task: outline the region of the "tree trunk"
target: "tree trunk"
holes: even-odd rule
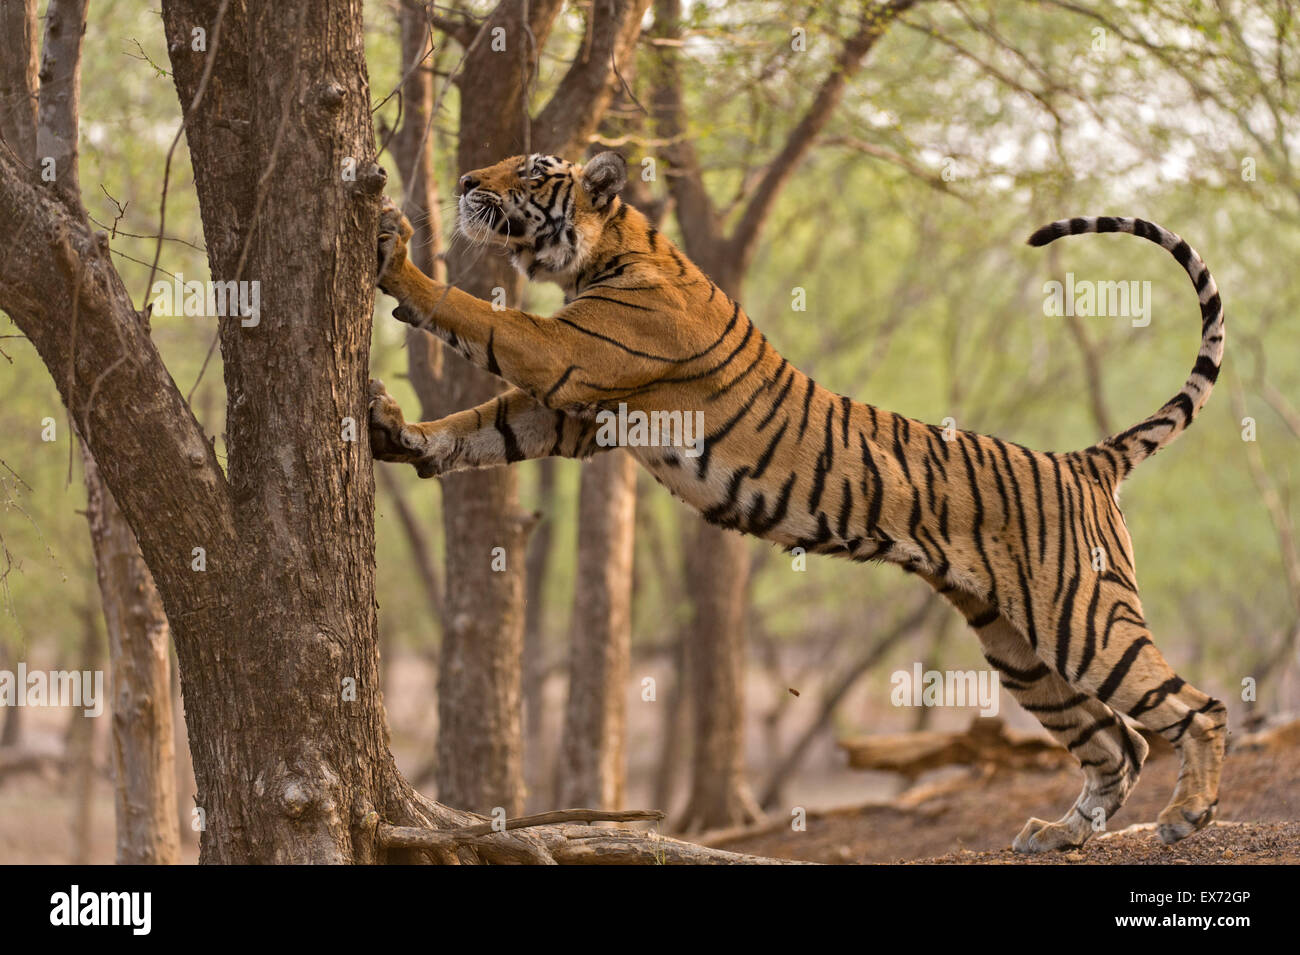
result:
[[[176,864],[181,861],[176,814],[176,774],[170,688],[169,628],[159,595],[134,536],[100,476],[93,459],[82,445],[88,499],[87,513],[108,640],[112,693],[112,734],[115,775],[116,855],[117,864]]]
[[[194,771],[191,758],[180,686],[180,677],[176,655],[172,652],[169,663],[172,721],[174,738],[176,807],[177,828],[182,846],[197,842],[200,834],[193,827],[193,813],[196,787]]]
[[[438,798],[449,804],[484,811],[500,806],[511,815],[522,810],[524,795],[520,701],[524,616],[525,545],[532,519],[519,513],[516,471],[507,467],[442,476],[446,568],[446,611],[439,674]],[[533,139],[528,97],[539,56],[562,5],[561,0],[507,0],[496,7],[473,36],[461,35],[466,52],[458,81],[461,105],[457,162],[461,171],[486,166],[512,154],[535,150],[565,152],[574,149],[598,123],[614,92],[613,62],[630,51],[648,0],[617,0],[589,11],[592,21],[582,48],[539,117],[537,143]],[[502,390],[502,381],[457,358],[413,357],[424,348],[412,348],[412,377],[426,420],[482,403]],[[504,258],[461,245],[450,249],[447,261],[449,280],[471,294],[491,300],[502,290],[508,304],[518,304],[522,280]],[[414,39],[404,39],[405,59],[414,53]]]
[[[0,52],[0,137],[29,172],[36,159],[38,39],[36,0],[6,1],[0,5],[0,36],[4,44]],[[22,707],[6,707],[0,732],[0,747],[17,747],[22,739]],[[8,652],[0,645],[0,669],[12,669]]]
[[[20,714],[24,712],[24,707],[5,707],[3,723],[0,727],[0,748],[10,747],[15,748],[21,744],[23,736],[23,728]],[[10,656],[4,647],[0,646],[0,670],[14,670],[10,662]]]
[[[228,489],[214,489],[229,503],[223,529],[168,535],[150,559],[175,630],[202,820],[202,862],[363,862],[377,859],[373,816],[429,821],[439,810],[418,800],[398,774],[388,751],[379,693],[374,590],[373,481],[365,421],[378,195],[384,185],[374,155],[360,3],[350,0],[299,6],[268,3],[230,4],[219,24],[209,3],[170,0],[162,7],[174,74],[186,123],[213,279],[260,281],[261,315],[254,325],[231,317],[219,321],[228,400]],[[195,596],[176,593],[175,578],[194,580]],[[206,49],[193,47],[194,28],[205,30]],[[198,571],[193,549],[203,546],[205,567]]]
[[[65,741],[72,799],[72,809],[70,825],[72,865],[88,865],[91,860],[94,823],[94,793],[96,777],[96,729],[98,721],[85,715],[82,708],[73,708],[70,712]],[[91,602],[87,601],[83,617],[83,634],[77,668],[87,672],[102,671],[104,659],[103,644]]]
[[[691,784],[683,831],[704,830],[745,824],[758,818],[759,810],[746,779],[744,750],[746,642],[745,625],[750,576],[750,542],[739,533],[718,528],[691,514],[683,531],[686,557],[685,589],[693,611],[685,656],[693,719]],[[735,297],[742,282],[737,261],[727,258],[727,250],[713,247],[689,249],[688,254],[728,295]]]
[[[439,675],[438,796],[445,803],[479,811],[502,807],[511,815],[522,810],[525,791],[522,772],[521,665],[523,643],[525,546],[531,519],[519,513],[516,469],[503,467],[442,476],[447,576],[447,613]],[[532,141],[527,92],[539,55],[562,4],[557,0],[501,2],[479,29],[483,37],[500,27],[504,51],[482,41],[468,49],[459,82],[461,104],[457,161],[460,170],[479,168],[516,153],[531,151]],[[448,252],[448,273],[453,284],[480,298],[493,299],[495,289],[503,290],[508,304],[518,304],[522,280],[505,258],[459,244]],[[446,362],[437,389],[417,389],[430,418],[483,403],[504,389],[501,380],[453,356]]]
[[[523,638],[523,529],[517,520],[516,475],[501,467],[492,473],[442,477],[443,529],[446,551],[446,580],[441,651],[438,668],[438,717],[437,774],[438,798],[447,804],[483,812],[502,806],[510,816],[523,811],[524,788],[519,715],[519,660]],[[416,265],[436,277],[434,256],[442,237],[433,232],[438,207],[430,145],[425,133],[433,103],[432,76],[411,67],[426,53],[424,16],[416,10],[402,9],[404,121],[393,152],[405,178],[408,218],[422,226],[412,238]],[[453,356],[448,360],[434,336],[414,329],[407,334],[409,370],[426,422],[481,402],[500,388],[500,381]],[[473,69],[484,70],[485,64],[467,57],[462,83],[474,81]],[[452,261],[452,282],[465,267],[464,262]],[[475,294],[491,296],[490,288],[467,288]]]
[[[541,517],[528,543],[526,562],[525,628],[522,662],[522,677],[525,777],[529,795],[542,794],[548,764],[548,749],[544,735],[546,666],[545,610],[547,603],[546,576],[551,556],[555,515],[557,462],[555,458],[544,458],[535,463],[538,480],[537,508]]]
[[[631,630],[631,593],[636,491],[636,461],[626,452],[615,450],[598,455],[583,466],[580,494],[576,581],[569,668],[569,688],[560,758],[557,763],[556,805],[618,809],[624,799],[626,780],[626,702]]]
[[[683,831],[697,831],[749,823],[759,818],[760,812],[747,784],[744,768],[744,626],[747,601],[749,542],[738,533],[722,531],[693,517],[695,536],[686,549],[686,576],[693,607],[693,622],[686,650],[687,677],[692,703],[694,724],[691,787],[688,805],[678,828]]]

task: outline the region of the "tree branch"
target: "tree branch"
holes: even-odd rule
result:
[[[842,98],[849,79],[856,74],[875,43],[898,16],[915,5],[916,0],[891,0],[885,3],[873,6],[865,13],[857,31],[844,45],[831,72],[823,80],[807,110],[789,134],[784,145],[769,165],[753,192],[728,240],[741,265],[742,273],[752,256],[759,231],[781,190],[827,124]]]
[[[720,217],[703,182],[703,176],[697,153],[687,137],[680,68],[681,14],[682,0],[655,0],[652,36],[658,53],[654,75],[651,110],[657,135],[670,144],[663,149],[661,155],[667,166],[665,173],[668,190],[674,201],[677,219],[688,251],[712,246],[721,241]]]
[[[588,11],[588,29],[581,47],[552,96],[536,117],[533,124],[534,145],[537,150],[560,155],[577,155],[594,132],[620,84],[617,74],[617,64],[625,59],[634,48],[641,21],[651,0],[597,0]]]
[[[0,6],[0,137],[23,165],[32,166],[36,155],[37,94],[34,79],[37,75],[36,14],[36,0],[5,0]]]
[[[652,833],[578,826],[568,826],[559,828],[536,830],[555,863],[566,865],[801,865],[808,863],[738,853],[706,847]]]
[[[562,825],[572,821],[659,821],[665,813],[655,810],[606,811],[581,809],[546,812],[509,820],[502,831],[489,822],[452,830],[436,830],[378,824],[377,839],[385,848],[416,848],[445,853],[467,844],[494,851],[512,860],[548,864],[802,864],[795,862],[736,853],[701,846],[662,836],[657,833],[619,829]],[[503,832],[521,829],[529,829],[530,839],[513,847]]]
[[[6,248],[0,248],[0,305],[30,339],[48,369],[70,369],[70,375],[55,374],[56,384],[79,432],[85,437],[110,489],[138,535],[149,565],[172,584],[167,593],[188,595],[183,605],[169,606],[171,612],[203,607],[212,567],[230,554],[234,531],[226,482],[209,442],[173,382],[108,255],[107,234],[92,235],[80,216],[43,189],[25,181],[21,167],[0,151],[0,220],[17,224]],[[205,547],[210,574],[192,573],[190,547]],[[175,541],[185,541],[184,553],[175,552]]]
[[[489,102],[505,116],[520,116],[525,123],[518,141],[527,149],[531,136],[531,121],[526,112],[527,97],[541,50],[563,5],[562,0],[501,0],[481,26],[480,33],[490,37],[497,28],[503,29],[507,52],[504,60],[502,53],[493,49],[494,43],[471,42],[467,50],[460,81],[461,85],[462,114],[475,109],[474,103]],[[516,147],[503,142],[498,148],[504,151]],[[524,69],[525,75],[521,83],[518,69]]]
[[[660,822],[666,814],[658,810],[623,810],[572,809],[544,812],[507,820],[501,828],[492,821],[456,829],[433,830],[415,827],[400,827],[380,824],[378,833],[381,843],[387,847],[422,848],[448,848],[501,832],[571,822],[583,822],[612,821],[617,822],[640,821]]]
[[[403,6],[422,10],[428,22],[434,27],[457,42],[463,48],[468,49],[478,34],[479,28],[468,15],[460,11],[456,11],[459,18],[444,15],[435,11],[432,4],[419,4],[404,2]]]
[[[965,201],[970,200],[953,188],[943,177],[924,167],[910,158],[874,143],[851,136],[825,137],[820,141],[823,145],[845,147],[894,165],[938,191]]]
[[[53,160],[55,188],[64,200],[83,217],[77,166],[81,47],[86,24],[86,0],[50,0],[46,15],[46,28],[41,59],[36,154],[40,161]]]

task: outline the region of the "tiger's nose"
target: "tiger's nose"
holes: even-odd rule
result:
[[[467,193],[479,185],[479,180],[471,174],[467,174],[460,177],[459,184],[462,194]]]

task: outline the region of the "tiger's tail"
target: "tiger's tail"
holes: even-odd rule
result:
[[[1188,273],[1198,294],[1202,321],[1201,346],[1194,366],[1182,389],[1151,416],[1124,431],[1111,436],[1089,449],[1117,459],[1118,478],[1122,480],[1137,464],[1169,444],[1187,428],[1207,402],[1219,372],[1224,350],[1224,314],[1216,284],[1198,253],[1176,234],[1156,224],[1140,219],[1103,216],[1060,220],[1039,228],[1027,241],[1032,246],[1043,246],[1061,237],[1088,233],[1123,232],[1138,236],[1165,247]]]

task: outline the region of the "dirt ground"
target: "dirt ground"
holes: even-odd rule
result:
[[[1172,790],[1177,772],[1177,759],[1167,755],[1148,762],[1137,788],[1107,833],[1100,833],[1079,850],[1030,858],[1010,852],[1010,842],[1028,817],[1056,818],[1073,802],[1080,785],[1077,770],[1004,773],[982,777],[978,771],[956,768],[921,778],[911,793],[932,792],[909,809],[880,805],[808,813],[806,832],[793,832],[787,823],[765,834],[710,843],[733,851],[826,863],[1056,864],[1300,864],[1300,747],[1275,751],[1231,753],[1225,763],[1219,821],[1171,848],[1158,842],[1152,823]],[[60,823],[71,814],[71,803],[46,779],[29,775],[5,781],[0,805],[0,862],[68,862],[68,834]],[[98,786],[92,829],[92,862],[112,861],[114,828],[110,786]],[[197,844],[185,839],[184,862],[196,862]]]
[[[809,814],[806,831],[796,833],[785,823],[776,831],[711,844],[734,851],[824,863],[1053,864],[1300,864],[1300,750],[1293,747],[1278,751],[1230,753],[1225,763],[1218,822],[1172,847],[1163,845],[1155,835],[1153,822],[1174,788],[1179,762],[1171,754],[1147,762],[1139,784],[1106,833],[1099,834],[1078,850],[1028,858],[1011,852],[1009,845],[1028,817],[1057,819],[1076,798],[1082,780],[1077,770],[1015,772],[982,777],[978,770],[955,769],[917,783],[936,793],[908,809],[877,805]]]

